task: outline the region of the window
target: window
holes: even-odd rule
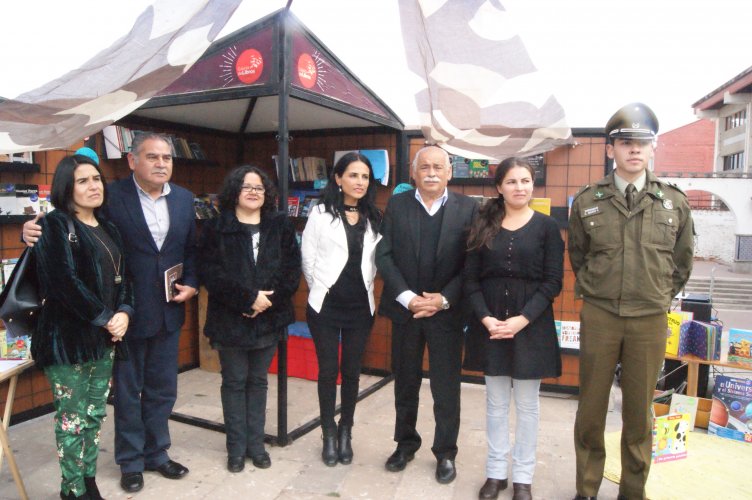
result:
[[[725,119],[725,126],[724,130],[728,130],[746,125],[746,110],[742,110],[737,112],[732,115],[727,116]]]
[[[744,166],[743,162],[744,160],[744,152],[739,152],[734,154],[728,155],[723,157],[723,171],[742,170]]]

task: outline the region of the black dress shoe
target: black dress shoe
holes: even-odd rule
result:
[[[123,473],[121,476],[120,485],[123,490],[127,492],[132,493],[140,491],[144,487],[143,474],[140,472],[131,472],[129,473]]]
[[[254,466],[260,469],[265,469],[270,468],[272,464],[270,456],[265,450],[263,453],[256,455],[250,457]]]
[[[170,479],[180,479],[186,475],[190,471],[186,467],[179,463],[171,460],[170,460],[154,468],[147,468],[147,470],[159,472],[163,477]]]
[[[452,482],[456,477],[456,469],[453,460],[445,458],[439,460],[437,464],[436,471],[436,480],[441,484],[447,484]]]
[[[409,453],[398,448],[387,460],[385,464],[386,469],[391,472],[398,472],[404,470],[408,462],[412,461],[414,458],[414,453]]]
[[[227,468],[229,472],[236,473],[240,472],[244,469],[245,465],[245,456],[228,456],[227,461]]]
[[[496,500],[501,490],[507,489],[508,483],[507,479],[502,480],[498,479],[488,478],[484,484],[479,491],[478,498],[482,500]]]
[[[577,494],[574,498],[573,500],[597,500],[597,496],[584,496]]]
[[[513,495],[512,500],[532,500],[531,484],[521,483],[513,483]]]

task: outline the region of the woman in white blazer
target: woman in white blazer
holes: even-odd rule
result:
[[[376,186],[370,161],[363,155],[353,152],[345,155],[337,162],[319,204],[312,208],[302,238],[303,272],[310,290],[307,308],[307,321],[315,345],[319,366],[318,393],[323,436],[322,460],[328,466],[351,463],[353,456],[351,437],[355,407],[358,393],[361,361],[374,320],[375,306],[373,290],[376,271],[374,254],[376,245],[381,236],[378,231],[382,215],[375,203]],[[335,422],[336,382],[340,368],[342,376],[341,397],[341,414],[338,427]],[[341,367],[337,360],[341,336]]]

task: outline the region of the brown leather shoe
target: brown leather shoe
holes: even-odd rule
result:
[[[478,498],[482,500],[494,500],[498,498],[499,492],[507,488],[508,484],[507,479],[499,480],[501,479],[496,479],[488,478],[484,484],[479,491]]]
[[[533,500],[531,489],[531,485],[522,483],[513,483],[513,495],[512,500]]]

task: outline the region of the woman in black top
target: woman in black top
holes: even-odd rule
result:
[[[376,186],[370,161],[360,153],[346,153],[335,165],[328,184],[324,190],[321,202],[312,209],[303,234],[302,243],[303,271],[310,290],[307,311],[307,320],[315,345],[319,367],[318,391],[323,437],[322,459],[327,466],[352,463],[351,434],[358,391],[361,361],[373,322],[375,307],[373,291],[376,268],[374,255],[376,244],[380,238],[378,231],[381,220],[381,213],[374,204]],[[336,381],[340,368],[337,360],[341,336],[341,386],[341,416],[338,429],[335,422]]]
[[[554,320],[552,302],[561,290],[564,246],[557,224],[552,218],[532,210],[529,205],[533,190],[534,169],[522,159],[508,158],[500,164],[495,175],[495,184],[500,196],[484,204],[470,230],[464,277],[465,293],[477,318],[467,338],[465,368],[485,371],[487,402],[487,437],[488,443],[487,480],[478,494],[481,499],[495,498],[507,485],[509,442],[508,417],[512,385],[516,409],[516,427],[512,466],[515,500],[532,499],[531,486],[534,471],[539,409],[538,392],[542,378],[557,377],[561,374],[561,361]]]
[[[228,458],[227,467],[230,472],[243,471],[246,455],[257,468],[269,468],[272,460],[264,447],[264,435],[267,389],[267,373],[279,341],[286,333],[286,326],[294,322],[292,298],[300,282],[300,253],[293,225],[285,213],[276,211],[276,189],[266,174],[255,166],[240,166],[231,171],[225,179],[220,196],[220,216],[205,223],[199,245],[201,283],[208,289],[208,306],[204,332],[219,355],[222,379],[221,392]]]
[[[116,345],[120,346],[134,311],[131,284],[126,272],[122,241],[116,227],[103,218],[99,211],[106,198],[105,180],[99,168],[92,159],[82,155],[63,158],[56,168],[51,191],[51,201],[56,209],[41,219],[42,233],[34,249],[41,295],[46,299],[40,315],[37,331],[33,334],[31,350],[37,367],[43,368],[53,390],[57,452],[62,475],[60,498],[101,499],[95,480],[100,428],[106,414],[106,405]]]

